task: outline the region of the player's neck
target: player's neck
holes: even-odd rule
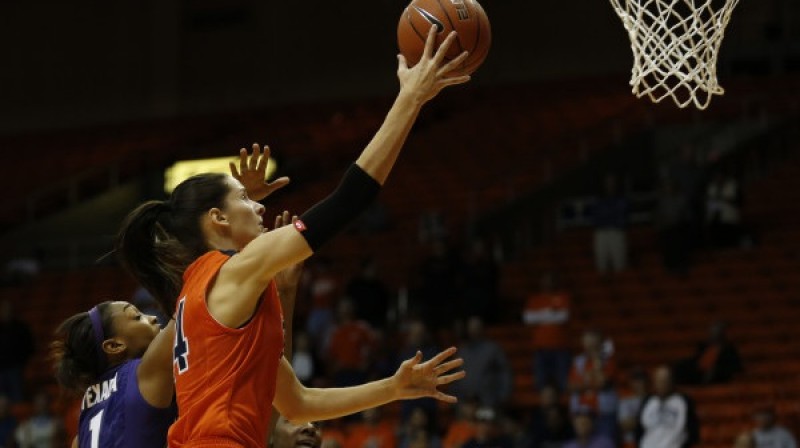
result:
[[[239,249],[232,239],[221,236],[215,236],[210,237],[207,242],[208,247],[212,250],[227,251],[238,251]]]

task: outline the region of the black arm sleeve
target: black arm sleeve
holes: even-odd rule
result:
[[[327,197],[313,206],[300,217],[303,225],[297,226],[313,251],[317,251],[321,246],[345,228],[352,220],[363,212],[373,202],[381,188],[380,184],[356,164],[352,164],[346,172],[337,188]]]

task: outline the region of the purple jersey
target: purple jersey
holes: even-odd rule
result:
[[[78,440],[80,448],[120,448],[165,447],[168,428],[174,421],[177,415],[177,408],[174,404],[166,409],[155,408],[146,402],[139,390],[136,371],[141,359],[135,359],[116,366],[105,372],[98,381],[87,389],[81,405]]]

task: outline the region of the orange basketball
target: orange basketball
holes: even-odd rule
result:
[[[474,0],[412,0],[403,12],[398,25],[398,43],[400,52],[405,56],[409,66],[415,65],[423,54],[426,38],[432,25],[437,27],[436,46],[440,45],[453,29],[457,32],[457,38],[446,55],[446,61],[456,57],[464,51],[469,51],[469,56],[457,70],[457,74],[471,74],[482,64],[488,54],[491,44],[491,30],[488,18],[482,7]]]

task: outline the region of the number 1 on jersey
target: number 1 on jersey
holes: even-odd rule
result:
[[[104,410],[100,410],[95,416],[91,418],[89,426],[89,430],[91,434],[91,438],[90,445],[91,448],[99,448],[99,440],[102,418]]]
[[[178,366],[178,373],[181,374],[188,370],[189,366],[188,360],[189,346],[188,340],[185,337],[183,325],[185,298],[184,298],[179,301],[176,320],[176,327],[175,340],[173,354],[173,360]]]

